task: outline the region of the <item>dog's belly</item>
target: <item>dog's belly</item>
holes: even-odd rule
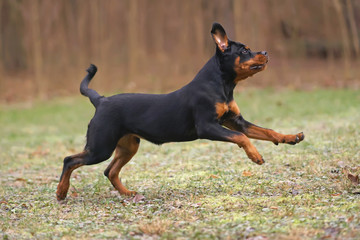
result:
[[[157,135],[149,134],[148,132],[134,133],[141,138],[142,138],[155,144],[162,144],[172,142],[179,142],[192,141],[198,139],[196,132],[194,131],[195,132],[190,133],[192,132],[185,133],[181,135],[166,134],[162,135],[156,134]]]

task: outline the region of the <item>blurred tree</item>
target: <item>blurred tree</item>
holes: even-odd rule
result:
[[[130,78],[134,77],[138,67],[138,59],[139,61],[138,55],[139,53],[137,48],[139,47],[138,40],[138,7],[138,0],[129,0],[128,2],[129,6],[128,17],[127,34],[128,40],[127,45],[128,43],[128,55],[127,53],[129,65],[128,70],[128,78]]]
[[[354,15],[354,9],[351,0],[346,0],[347,14],[347,15],[349,19],[350,28],[352,39],[352,41],[354,49],[354,53],[356,57],[360,56],[360,44],[359,35],[357,30],[356,21]]]
[[[327,0],[322,0],[322,10],[324,21],[324,34],[326,38],[331,39],[332,37],[332,32],[331,30],[332,26],[330,16],[330,10],[328,2],[330,2]],[[326,56],[328,64],[328,71],[332,71],[334,65],[334,61],[335,57],[334,56],[334,52],[332,49],[332,45],[331,41],[326,41],[325,44],[325,46],[327,50],[326,52]]]
[[[350,46],[348,29],[346,23],[346,21],[340,0],[333,0],[334,7],[336,11],[339,24],[341,32],[342,42],[342,51],[344,66],[345,73],[346,77],[349,77],[349,71],[350,65],[349,61],[350,55]]]
[[[34,0],[22,6],[23,7],[22,12],[24,13],[30,9],[30,14],[25,16],[29,18],[25,20],[30,22],[29,26],[31,30],[30,31],[32,38],[31,37],[32,47],[32,60],[34,72],[35,73],[34,80],[34,84],[36,91],[37,95],[41,98],[45,98],[47,81],[42,81],[43,73],[43,55],[42,51],[43,47],[42,40],[43,42],[43,37],[41,36],[40,25],[40,11],[39,0]]]
[[[300,82],[307,80],[309,76],[299,77],[310,73],[309,68],[314,68],[314,76],[318,77],[320,73],[326,81],[343,77],[344,71],[348,79],[356,80],[358,68],[352,66],[360,59],[359,20],[360,5],[358,0],[324,0],[320,2],[311,0],[274,0],[270,1],[256,0],[251,1],[239,0],[186,0],[182,1],[170,0],[128,0],[124,1],[112,0],[103,1],[99,0],[66,0],[62,1],[50,0],[23,1],[19,0],[0,0],[0,101],[8,95],[17,94],[20,98],[26,95],[17,93],[20,85],[28,94],[26,96],[39,96],[78,91],[78,82],[88,64],[93,63],[98,65],[104,80],[92,82],[99,91],[113,91],[120,89],[163,91],[176,88],[187,82],[214,52],[214,44],[209,34],[211,25],[215,21],[222,23],[226,29],[230,39],[246,43],[254,49],[268,50],[272,57],[271,63],[276,68],[269,68],[276,77],[281,76],[281,80],[292,85],[291,81],[282,76],[293,71],[298,72],[305,68],[305,72],[297,75]],[[320,67],[315,70],[314,65],[324,66],[332,71],[324,71]],[[340,61],[344,67],[335,68]]]

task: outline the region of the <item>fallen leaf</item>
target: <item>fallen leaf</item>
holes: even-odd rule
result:
[[[254,175],[249,171],[244,170],[242,174],[243,176],[248,177]]]
[[[71,197],[75,197],[74,198],[78,197],[78,193],[76,192],[72,192],[71,195]]]
[[[136,194],[132,199],[131,201],[134,203],[136,203],[140,202],[140,201],[145,199],[145,197],[144,196],[140,194]]]
[[[279,208],[276,206],[270,206],[270,210],[271,209],[277,210]]]
[[[350,216],[347,220],[348,223],[353,221],[354,217],[355,216]]]
[[[71,196],[75,198],[79,197],[78,196],[78,190],[73,186],[72,185],[70,197]]]
[[[352,183],[357,185],[358,184],[360,183],[359,179],[359,175],[354,176],[354,175],[350,173],[349,172],[347,176],[348,178]]]
[[[23,178],[16,178],[15,181],[21,181],[26,182],[27,180]]]
[[[210,175],[210,178],[216,179],[220,178],[218,176],[214,175]]]

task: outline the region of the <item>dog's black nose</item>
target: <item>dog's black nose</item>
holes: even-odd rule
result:
[[[266,56],[268,56],[268,53],[265,51],[261,51],[261,55],[262,54]]]

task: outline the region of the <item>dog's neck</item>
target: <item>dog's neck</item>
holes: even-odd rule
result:
[[[195,83],[199,83],[203,85],[211,85],[217,90],[221,91],[225,98],[229,101],[233,100],[233,91],[236,86],[235,79],[236,75],[235,72],[231,73],[228,73],[221,69],[221,65],[219,57],[215,54],[203,67],[195,77],[193,81]]]

